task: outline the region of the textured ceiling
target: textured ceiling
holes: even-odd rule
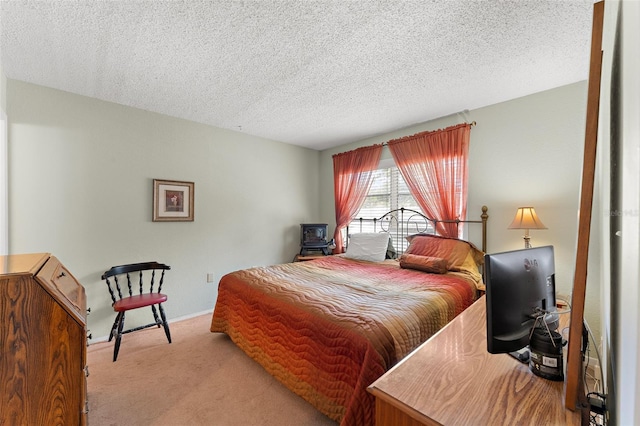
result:
[[[426,0],[418,1],[384,0],[122,1],[0,1],[0,58],[6,77],[315,149],[324,149],[462,111],[476,108],[587,79],[593,0]]]

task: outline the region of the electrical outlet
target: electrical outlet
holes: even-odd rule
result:
[[[212,283],[214,280],[214,274],[212,273],[207,273],[207,283]]]

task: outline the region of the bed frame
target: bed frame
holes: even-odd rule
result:
[[[347,235],[354,231],[357,233],[368,232],[388,232],[391,236],[398,254],[402,254],[407,247],[406,237],[418,233],[436,234],[437,223],[455,223],[457,227],[467,224],[481,224],[482,230],[481,250],[486,253],[487,243],[487,230],[488,210],[487,206],[482,206],[482,213],[479,220],[444,220],[432,219],[417,211],[404,208],[393,210],[386,213],[382,217],[372,219],[360,218],[355,219],[351,223],[356,222],[358,223],[356,231],[352,226],[346,228]]]

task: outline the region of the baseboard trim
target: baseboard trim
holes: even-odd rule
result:
[[[179,317],[178,317],[167,321],[170,323],[181,321],[208,314],[212,314],[213,313],[213,309],[209,309],[209,310],[202,311],[194,313]]]
[[[202,315],[213,314],[213,309],[208,310],[202,311],[182,316],[172,319],[168,320],[169,324],[197,317]],[[101,336],[89,339],[92,340],[88,344],[89,346],[94,344],[106,342],[108,341],[109,335],[104,335],[106,336]]]

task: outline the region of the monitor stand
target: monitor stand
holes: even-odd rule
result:
[[[517,351],[509,352],[509,355],[513,357],[522,363],[527,364],[529,364],[530,358],[530,354],[529,347],[527,346]]]

